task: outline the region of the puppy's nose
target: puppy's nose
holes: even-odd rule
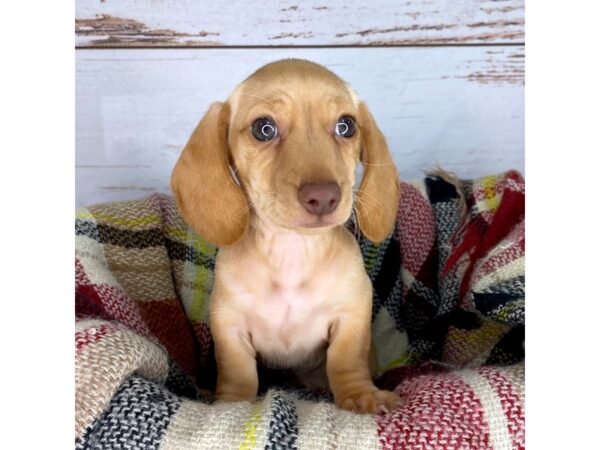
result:
[[[309,183],[301,186],[298,191],[298,197],[300,202],[307,211],[311,213],[319,216],[331,213],[336,209],[339,203],[341,195],[340,186],[336,183],[326,183],[322,184],[318,183]]]

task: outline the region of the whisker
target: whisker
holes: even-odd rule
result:
[[[360,214],[357,208],[356,207],[356,202],[360,200],[353,192],[353,201],[351,211],[351,216],[352,218],[353,216],[355,225],[354,230],[354,234],[356,239],[360,242],[361,232],[362,228],[362,224]]]
[[[356,224],[354,232],[355,236],[355,237],[360,244],[361,236],[362,224],[359,211],[353,206],[353,213],[356,220]]]
[[[242,216],[252,208],[252,207],[249,201],[247,201],[247,206],[240,211],[237,216],[237,217],[241,217]]]
[[[366,206],[368,208],[375,208],[379,206],[379,202],[376,202],[369,200],[363,196],[359,198],[357,195],[356,202],[357,204]]]
[[[381,206],[381,203],[378,198],[372,195],[373,194],[369,194],[365,191],[363,191],[359,194],[361,195],[357,195],[357,201],[364,204],[365,206],[373,208],[377,208]]]

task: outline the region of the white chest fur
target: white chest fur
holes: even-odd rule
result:
[[[329,328],[335,314],[331,298],[335,291],[334,278],[331,267],[328,267],[326,254],[323,250],[323,242],[315,242],[315,238],[291,233],[271,238],[263,248],[264,257],[253,260],[243,275],[230,279],[229,287],[237,300],[242,322],[254,348],[261,359],[272,366],[291,368],[319,363],[322,359],[328,338]]]
[[[296,367],[303,364],[309,364],[314,360],[320,358],[328,337],[328,329],[332,318],[331,309],[325,299],[317,293],[302,286],[286,287],[274,284],[262,299],[252,299],[250,306],[246,313],[245,321],[254,346],[261,358],[275,366],[290,367]]]

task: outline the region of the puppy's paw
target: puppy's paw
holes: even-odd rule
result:
[[[402,403],[401,398],[392,392],[377,389],[369,392],[361,392],[342,398],[339,402],[336,400],[336,405],[342,409],[358,413],[367,414],[386,414],[392,411],[397,406]]]

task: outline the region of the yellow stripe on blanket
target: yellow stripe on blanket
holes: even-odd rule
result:
[[[380,374],[382,374],[389,370],[399,367],[407,365],[411,360],[411,356],[409,353],[391,361],[387,366],[383,368],[379,367],[378,369]]]
[[[256,437],[258,425],[262,416],[262,402],[256,405],[249,420],[245,422],[244,429],[244,438],[240,446],[240,450],[249,450],[254,448],[256,441]]]
[[[107,223],[113,225],[117,225],[131,227],[136,227],[150,225],[161,225],[162,221],[161,217],[157,215],[153,215],[131,218],[117,216],[93,212],[92,214],[89,210],[81,210],[76,212],[76,219],[94,220]]]
[[[84,208],[77,210],[75,215],[76,219],[85,220],[95,220],[95,218],[93,214],[88,210]]]
[[[166,235],[177,239],[182,242],[185,242],[187,238],[187,233],[188,233],[187,229],[175,228],[177,227],[169,226],[165,226],[164,229]]]
[[[207,298],[210,287],[208,285],[212,270],[199,264],[196,268],[194,283],[194,288],[190,313],[191,319],[198,322],[207,322],[206,314]],[[214,256],[216,251],[215,247],[196,235],[191,229],[188,236],[189,244],[193,246],[198,253],[207,256]]]
[[[483,178],[484,196],[486,203],[486,205],[491,212],[495,212],[499,205],[500,200],[499,196],[495,191],[498,181],[498,176],[487,176]]]
[[[524,299],[519,299],[521,300],[516,300],[512,303],[506,305],[501,308],[497,315],[498,320],[500,320],[504,322],[508,322],[509,317],[511,313],[522,311],[524,308]]]
[[[368,255],[365,256],[364,260],[367,273],[369,273],[372,269],[375,263],[376,259],[377,252],[380,245],[378,244],[373,243],[368,251]]]

